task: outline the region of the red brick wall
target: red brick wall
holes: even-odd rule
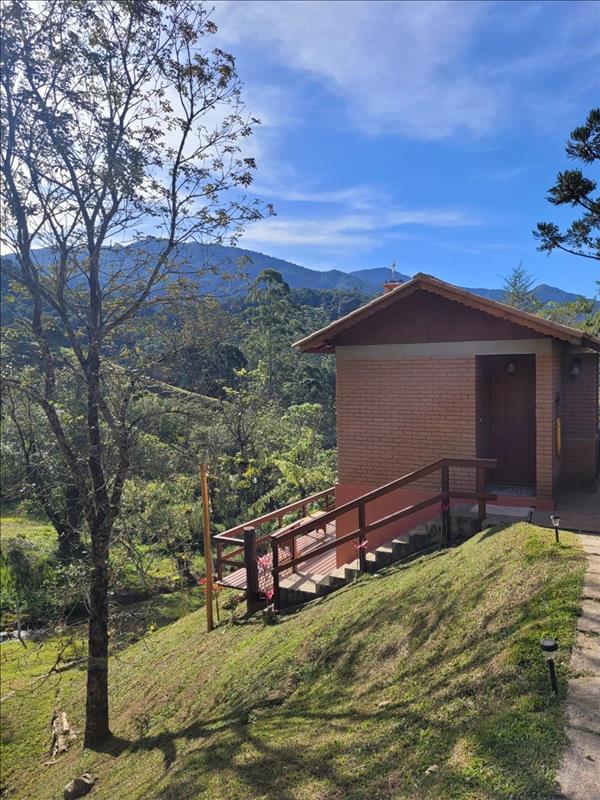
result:
[[[598,357],[594,354],[577,354],[566,352],[562,360],[562,479],[564,485],[584,485],[593,483],[596,477],[597,459],[598,401]],[[573,358],[579,358],[579,375],[576,379],[570,376],[570,369]]]
[[[556,401],[561,391],[561,350],[557,347],[550,353],[536,354],[536,467],[537,497],[541,499],[550,499],[556,495],[556,488],[560,477],[561,461],[557,453],[556,421],[558,414],[563,411]]]
[[[481,363],[475,356],[421,356],[389,358],[337,358],[337,409],[338,481],[341,486],[375,487],[444,457],[474,457],[482,454],[486,433],[480,418],[484,405]],[[582,354],[580,376],[577,380],[569,378],[568,371],[573,355],[565,352],[563,347],[556,344],[551,352],[536,354],[536,496],[541,501],[556,498],[559,482],[593,481],[595,474],[598,395],[597,356]],[[474,489],[473,470],[454,470],[450,481],[454,488]],[[439,476],[433,476],[410,486],[415,490],[439,490]],[[562,429],[562,451],[560,457],[557,451],[556,419],[560,413]]]
[[[477,457],[489,457],[490,441],[489,416],[490,412],[489,401],[488,378],[485,367],[485,357],[476,356],[476,385],[475,389],[476,395],[476,453]]]
[[[339,483],[377,486],[444,457],[476,457],[476,436],[475,357],[418,357],[337,359],[337,427]],[[473,470],[455,470],[451,478],[451,486],[474,488]],[[439,489],[439,476],[414,484],[412,488]]]

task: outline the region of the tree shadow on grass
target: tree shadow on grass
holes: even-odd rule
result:
[[[396,697],[379,709],[380,688],[365,671],[371,668],[364,647],[369,635],[397,622],[404,599],[378,595],[378,581],[355,584],[352,590],[374,592],[361,614],[336,621],[335,634],[317,638],[320,647],[284,664],[289,671],[302,670],[302,680],[275,704],[266,695],[254,705],[237,708],[211,719],[198,720],[182,728],[132,740],[115,736],[101,751],[115,756],[161,750],[165,772],[155,780],[148,796],[156,800],[195,800],[200,797],[260,798],[266,800],[294,800],[316,786],[315,795],[331,800],[428,796],[433,785],[440,787],[440,796],[479,796],[520,800],[552,796],[552,777],[563,735],[561,705],[548,700],[544,666],[538,668],[529,640],[536,627],[548,621],[548,601],[560,588],[560,578],[534,592],[515,617],[488,630],[485,622],[467,629],[464,638],[445,636],[465,611],[458,603],[462,590],[451,592],[442,572],[432,576],[440,593],[440,607],[411,608],[405,624],[396,630],[411,641],[411,651],[384,683]],[[484,671],[494,655],[503,651],[511,638],[516,636],[524,649],[517,668],[489,674]],[[486,589],[469,585],[469,604],[473,610],[483,599]],[[501,566],[487,562],[482,584],[489,584]],[[452,757],[467,741],[469,753],[461,764]],[[441,638],[428,650],[419,649],[442,631]],[[434,775],[424,774],[432,762],[442,766]],[[558,619],[565,609],[562,603],[549,613]],[[461,709],[453,714],[439,712],[445,707]],[[492,791],[489,783],[491,773],[496,781]],[[403,681],[410,689],[402,696]]]
[[[393,798],[398,790],[415,792],[407,796],[421,797],[435,783],[449,787],[454,795],[481,790],[481,797],[489,797],[489,769],[492,765],[507,787],[506,794],[496,788],[493,797],[509,797],[509,787],[515,800],[543,796],[552,789],[547,766],[555,760],[556,746],[547,736],[533,742],[525,733],[553,723],[550,715],[533,721],[524,714],[506,707],[491,709],[488,714],[440,720],[433,705],[426,711],[414,709],[408,700],[368,712],[351,709],[307,708],[293,703],[283,708],[270,709],[268,714],[252,722],[248,713],[225,715],[207,723],[195,723],[180,730],[134,740],[115,737],[103,751],[115,755],[162,750],[166,774],[156,778],[151,796],[155,800],[186,800],[206,796],[217,797],[224,785],[227,797],[259,797],[271,800],[294,800],[310,786],[319,786],[319,796],[333,800],[356,800],[365,798]],[[488,766],[479,774],[470,763],[459,765],[448,761],[459,742],[468,737],[474,761],[484,758]],[[355,737],[351,750],[340,749],[335,740],[364,728],[364,737]],[[439,774],[428,776],[424,771],[432,762],[442,765]],[[426,740],[420,741],[416,733],[427,730]],[[387,722],[378,732],[373,724],[377,721]],[[306,744],[301,748],[297,743],[299,733]],[[321,731],[329,731],[329,737],[321,737]],[[361,779],[356,780],[354,765]]]

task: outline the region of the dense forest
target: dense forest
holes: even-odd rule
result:
[[[138,598],[179,584],[153,578],[155,563],[170,559],[172,572],[187,582],[198,582],[202,569],[202,531],[197,473],[200,462],[208,463],[213,528],[215,532],[332,484],[335,474],[334,371],[331,357],[299,356],[291,346],[294,341],[358,306],[366,297],[355,290],[291,290],[276,271],[263,270],[241,298],[195,297],[180,305],[168,303],[146,315],[134,336],[119,348],[120,359],[113,364],[115,380],[126,379],[129,349],[151,354],[160,351],[161,358],[149,360],[135,399],[135,438],[112,557],[113,591],[123,599]],[[46,625],[85,603],[85,540],[83,510],[41,413],[8,385],[2,401],[2,512],[48,520],[57,532],[57,551],[16,539],[2,551],[2,612],[5,625],[20,619],[20,625]],[[4,357],[23,373],[36,371],[19,331],[19,292],[5,306]],[[86,412],[72,369],[65,363],[57,378],[61,388],[60,415],[67,426]]]
[[[203,573],[203,536],[198,467],[201,462],[208,464],[213,533],[332,485],[335,479],[335,374],[332,356],[299,355],[292,343],[364,303],[370,297],[356,289],[291,289],[276,270],[266,268],[249,284],[240,272],[239,290],[226,296],[201,295],[194,291],[173,290],[176,303],[167,298],[146,314],[133,335],[120,343],[112,367],[117,383],[129,374],[131,352],[146,354],[146,368],[138,380],[135,402],[135,431],[130,467],[111,556],[112,593],[119,604],[197,584]],[[56,530],[56,548],[24,538],[11,539],[1,550],[2,588],[2,627],[55,626],[69,617],[86,615],[87,540],[82,506],[48,428],[47,418],[26,397],[7,386],[2,398],[2,513],[47,522]],[[532,297],[531,278],[519,266],[504,280],[508,302],[568,324],[576,324],[593,332],[598,328],[597,304],[591,300],[541,305]],[[4,361],[25,374],[35,375],[35,362],[19,321],[28,301],[16,287],[4,282]],[[72,369],[66,361],[59,374],[61,419],[74,431],[86,408]],[[61,329],[56,319],[53,335],[60,346]]]

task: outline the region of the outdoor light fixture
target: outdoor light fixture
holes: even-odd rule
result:
[[[558,688],[554,663],[554,654],[558,649],[558,644],[556,640],[547,637],[540,640],[540,648],[546,657],[552,689],[555,694],[558,694]]]
[[[552,514],[550,517],[551,522],[555,530],[556,542],[559,543],[559,534],[560,516],[557,514]]]
[[[570,377],[574,378],[578,378],[580,373],[580,366],[581,362],[579,358],[574,358],[571,362],[569,371]]]
[[[514,375],[516,371],[516,367],[515,362],[511,359],[508,364],[507,371],[508,375]]]

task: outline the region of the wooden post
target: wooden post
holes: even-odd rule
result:
[[[217,549],[217,577],[220,582],[223,577],[223,565],[222,561],[223,553],[223,547],[222,542],[218,537],[216,541]]]
[[[486,516],[485,482],[485,468],[481,467],[477,467],[476,472],[476,489],[479,496],[478,499],[478,509],[479,529],[481,529]]]
[[[244,557],[246,572],[246,585],[247,607],[248,613],[253,613],[258,602],[259,592],[258,567],[256,553],[256,532],[255,528],[249,526],[243,528],[244,548]]]
[[[358,519],[359,531],[358,552],[359,568],[361,575],[366,572],[365,534],[364,532],[366,525],[365,508],[365,504],[363,503],[358,506]]]
[[[276,540],[272,538],[271,540],[272,548],[272,572],[273,594],[273,606],[276,611],[281,610],[281,605],[279,581],[279,546]]]
[[[449,546],[451,539],[451,526],[450,503],[450,499],[447,495],[449,492],[450,485],[449,474],[449,467],[445,465],[441,467],[441,492],[446,494],[442,500],[442,540],[444,546]]]
[[[210,513],[206,464],[200,464],[200,479],[203,509],[204,547],[206,588],[206,604],[207,626],[208,633],[214,629],[213,615],[213,604],[212,600],[213,592],[212,548],[210,528]]]

